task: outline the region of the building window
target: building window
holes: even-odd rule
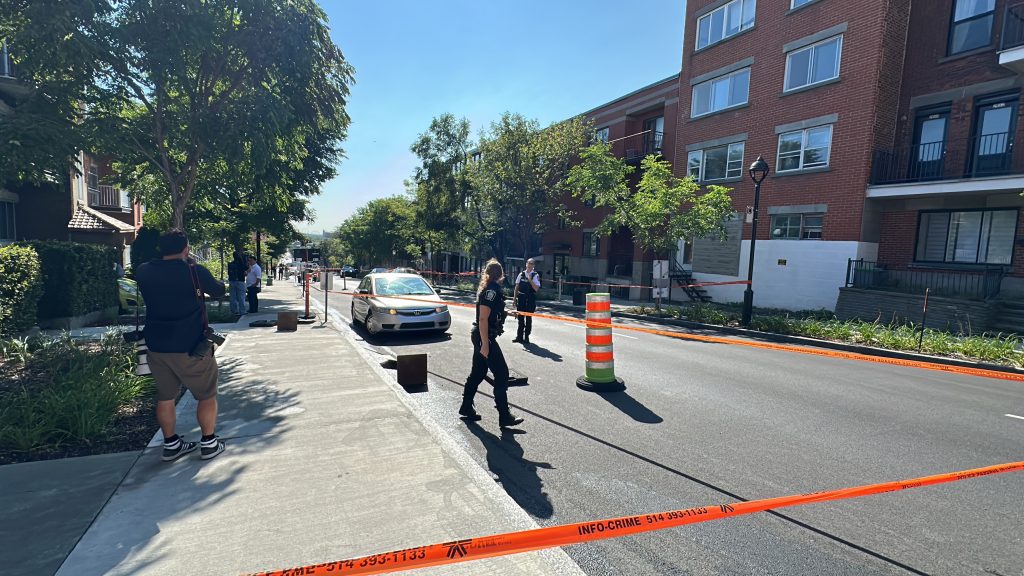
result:
[[[843,36],[837,36],[798,50],[791,52],[787,55],[787,62],[785,80],[785,90],[791,90],[834,79],[839,77],[842,42]]]
[[[955,0],[954,9],[949,36],[949,54],[952,55],[988,46],[991,42],[995,5],[995,0]]]
[[[582,249],[584,257],[598,257],[600,254],[600,239],[594,232],[583,232],[583,244]]]
[[[736,72],[697,84],[693,87],[691,117],[697,117],[747,103],[749,94],[750,68],[745,68]]]
[[[687,172],[696,182],[722,180],[730,178],[742,177],[743,171],[743,158],[745,142],[738,142],[724,146],[692,151],[688,154]]]
[[[15,220],[15,204],[12,202],[0,201],[0,242],[14,241],[16,239]]]
[[[1018,213],[1015,209],[1000,210],[950,211],[920,212],[915,260],[921,262],[996,264],[1011,265]]]
[[[13,62],[10,57],[6,40],[2,40],[0,43],[0,77],[14,77],[15,74]]]
[[[786,240],[822,240],[823,214],[780,214],[772,216],[771,229],[773,239]]]
[[[742,31],[753,27],[755,18],[755,0],[734,0],[727,4],[699,18],[697,22],[697,37],[696,50],[701,49],[735,35]]]
[[[564,216],[560,216],[558,217],[557,228],[559,230],[566,230],[567,228],[567,218]]]
[[[607,144],[609,140],[609,127],[605,127],[595,131],[595,141],[598,141]]]
[[[791,0],[791,9],[795,9],[812,2],[813,0]]]
[[[828,166],[833,129],[832,124],[813,128],[780,134],[777,164],[777,172],[781,172]]]

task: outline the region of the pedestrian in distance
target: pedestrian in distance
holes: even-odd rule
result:
[[[504,279],[503,268],[497,260],[491,259],[487,263],[478,287],[476,320],[473,325],[471,336],[473,347],[472,370],[466,381],[463,398],[458,414],[469,421],[477,421],[481,418],[474,408],[474,398],[481,382],[485,379],[488,369],[492,372],[495,403],[499,416],[499,426],[503,428],[518,425],[524,420],[510,412],[507,396],[509,370],[496,337],[501,335],[506,314],[504,308],[505,299],[500,282]]]
[[[246,273],[248,265],[244,253],[240,250],[236,250],[233,255],[233,259],[228,265],[228,276],[230,292],[229,303],[231,313],[240,316],[245,314],[246,308]]]
[[[262,270],[253,255],[247,257],[248,267],[245,278],[245,285],[247,293],[248,305],[248,314],[257,313],[259,302],[258,295],[261,291],[262,283]]]
[[[517,311],[529,313],[524,315],[517,313],[517,320],[518,324],[517,335],[513,342],[519,342],[529,345],[532,328],[532,316],[528,315],[536,311],[537,294],[540,290],[541,282],[539,274],[535,270],[535,260],[531,258],[526,261],[526,268],[516,278],[514,285],[514,300]]]
[[[204,293],[217,299],[225,294],[224,286],[204,267],[190,261],[188,239],[182,231],[172,231],[159,237],[158,244],[162,258],[140,265],[136,277],[139,288],[147,304],[146,321],[143,333],[148,350],[147,359],[155,383],[157,400],[156,417],[164,437],[162,461],[173,461],[199,448],[203,460],[211,459],[225,450],[224,443],[215,434],[218,407],[217,394],[218,368],[213,355],[213,343],[224,341],[208,328]],[[177,435],[175,405],[183,384],[198,401],[196,416],[203,434],[199,442],[189,442]]]

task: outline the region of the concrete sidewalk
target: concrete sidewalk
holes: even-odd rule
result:
[[[455,539],[538,527],[435,423],[414,413],[403,392],[379,366],[374,366],[344,333],[319,324],[300,326],[297,333],[281,333],[272,328],[249,328],[248,321],[273,317],[277,310],[300,310],[299,292],[293,285],[277,283],[261,292],[261,314],[247,316],[237,325],[225,330],[231,335],[219,355],[221,392],[219,434],[227,440],[227,452],[205,463],[195,455],[169,465],[159,460],[159,434],[147,448],[57,573],[69,576],[148,574],[233,574],[291,567]],[[482,574],[582,574],[563,551],[557,549],[421,570],[414,574]],[[179,433],[192,440],[199,438],[190,394],[179,405]]]

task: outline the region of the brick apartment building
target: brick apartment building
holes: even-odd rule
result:
[[[1013,156],[1021,81],[1018,71],[1024,69],[1024,6],[1002,0],[892,0],[858,3],[855,11],[843,0],[691,0],[687,8],[674,167],[678,175],[691,174],[703,183],[720,183],[732,187],[737,216],[726,242],[696,240],[691,267],[696,278],[707,281],[745,279],[751,227],[742,216],[755,201],[747,167],[760,154],[773,170],[762,186],[754,279],[755,305],[788,308],[845,308],[850,315],[871,313],[872,289],[919,294],[928,286],[941,295],[964,300],[1021,295],[1024,256],[1015,253],[1024,185],[1024,158]],[[742,301],[742,285],[708,289],[717,301]],[[897,298],[886,305],[899,315],[919,314],[920,305]]]
[[[611,290],[614,294],[635,298],[646,297],[642,290],[635,288],[615,289],[614,285],[650,285],[652,256],[635,244],[630,233],[624,230],[607,237],[600,237],[593,232],[607,214],[602,210],[589,208],[576,198],[566,197],[562,200],[580,223],[580,227],[570,226],[563,220],[551,221],[543,236],[542,253],[537,265],[544,278],[556,279],[562,276],[570,281],[605,282],[612,285]],[[638,168],[631,178],[631,186],[639,180],[639,163],[645,155],[655,153],[669,159],[674,158],[677,140],[675,119],[678,115],[679,75],[674,75],[583,113],[594,124],[597,138],[611,143],[613,154]]]
[[[101,159],[83,151],[76,156],[75,165],[64,178],[38,184],[24,183],[8,183],[8,189],[0,181],[0,244],[21,240],[64,240],[111,245],[119,250],[122,266],[130,262],[128,250],[142,224],[142,207],[131,201],[127,193],[102,182],[112,173],[109,159]],[[8,113],[31,91],[16,78],[16,71],[9,54],[6,42],[0,42],[0,113]]]

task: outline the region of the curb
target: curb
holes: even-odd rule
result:
[[[660,318],[618,311],[612,309],[612,316],[654,323],[715,332],[754,339],[837,350],[874,356],[908,360],[927,363],[980,369],[1017,374],[1024,374],[1024,370],[1004,365],[975,362],[967,360],[892,350],[856,344],[844,343],[799,336],[786,335],[768,332],[682,320]],[[538,305],[570,311],[582,312],[584,307],[550,301],[539,301]],[[454,289],[446,289],[453,292],[467,292]]]

